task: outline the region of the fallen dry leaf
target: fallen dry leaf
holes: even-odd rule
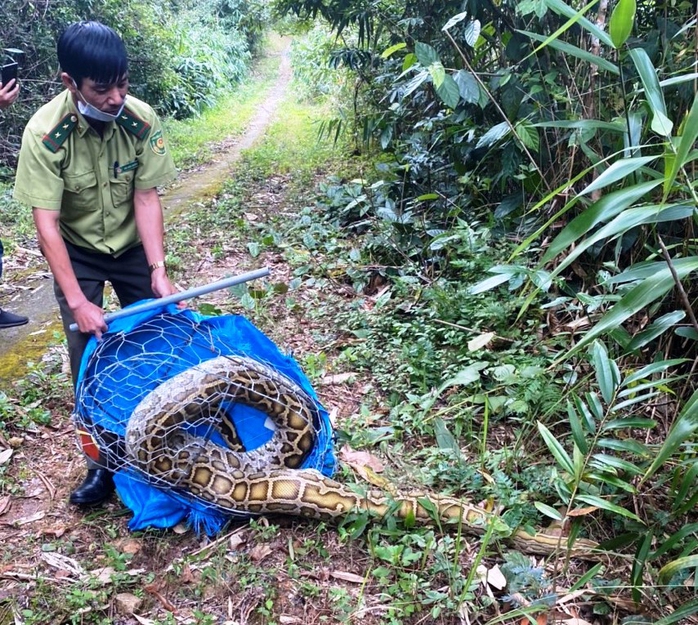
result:
[[[491,332],[480,334],[480,335],[468,341],[468,351],[473,352],[483,348],[489,344],[495,336],[495,333]]]
[[[344,444],[339,453],[339,459],[351,467],[357,469],[367,467],[371,468],[374,472],[382,472],[384,469],[384,465],[378,458],[367,452],[354,451],[348,446]]]
[[[9,448],[1,451],[0,452],[0,465],[7,464],[12,456],[14,452],[13,449]]]
[[[365,580],[364,577],[350,572],[340,571],[333,571],[329,573],[331,577],[340,580],[358,584],[363,584]]]
[[[0,498],[0,515],[2,515],[9,511],[9,510],[11,506],[11,499],[9,496],[5,496],[7,497]]]
[[[255,562],[260,562],[272,553],[272,549],[269,545],[263,544],[258,544],[251,549],[249,554],[251,559]]]
[[[47,515],[44,511],[40,511],[30,516],[15,520],[12,525],[16,526],[20,526],[32,523],[42,519]]]
[[[324,386],[333,385],[337,385],[350,382],[355,379],[357,374],[354,372],[348,372],[346,373],[337,374],[333,375],[325,376],[318,381],[318,384]]]
[[[502,590],[506,587],[507,581],[505,577],[497,564],[487,571],[487,582],[492,586],[498,590]]]

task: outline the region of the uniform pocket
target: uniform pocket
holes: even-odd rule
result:
[[[110,189],[112,198],[112,202],[115,207],[128,203],[132,201],[134,191],[133,178],[132,173],[118,175],[117,179],[110,179]]]
[[[99,208],[97,183],[96,175],[93,171],[77,175],[64,173],[63,179],[64,183],[64,196],[63,201],[65,205],[75,209],[86,210],[96,210]]]

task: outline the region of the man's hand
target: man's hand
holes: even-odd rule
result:
[[[19,93],[19,85],[15,79],[12,79],[5,85],[0,88],[0,109],[4,109],[8,107],[16,100]]]
[[[85,333],[94,334],[97,339],[101,339],[103,333],[107,331],[107,325],[104,320],[104,311],[99,307],[93,304],[86,299],[75,308],[71,308],[74,319],[78,326],[79,331]]]
[[[151,287],[156,296],[160,298],[174,294],[178,292],[176,288],[171,283],[164,267],[160,267],[152,271],[151,276]]]

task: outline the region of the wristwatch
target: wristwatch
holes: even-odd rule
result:
[[[162,267],[166,267],[166,264],[164,260],[160,261],[158,261],[153,263],[149,265],[149,270],[151,273],[155,270]]]

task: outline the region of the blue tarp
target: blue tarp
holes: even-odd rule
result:
[[[78,427],[89,432],[106,458],[109,468],[115,471],[115,481],[120,498],[134,513],[128,527],[133,530],[170,527],[185,521],[197,530],[212,535],[218,532],[231,516],[183,491],[161,489],[145,481],[143,475],[125,463],[123,440],[128,420],[134,409],[146,395],[164,381],[197,364],[219,356],[244,356],[260,361],[297,383],[315,403],[320,414],[320,426],[315,447],[301,468],[315,468],[330,477],[336,469],[331,427],[327,412],[321,405],[308,380],[294,359],[280,352],[276,345],[244,317],[234,315],[210,317],[170,305],[112,321],[101,340],[91,339],[84,354],[78,380],[74,418]],[[253,449],[267,441],[272,433],[265,424],[268,416],[244,404],[236,404],[227,411],[247,449]]]

